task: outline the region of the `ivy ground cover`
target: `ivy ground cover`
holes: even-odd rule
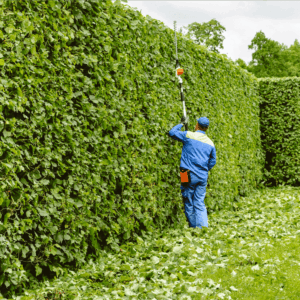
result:
[[[260,191],[240,202],[236,211],[224,211],[212,213],[209,217],[209,229],[201,230],[185,228],[181,230],[166,230],[161,233],[147,234],[139,238],[137,244],[129,243],[120,247],[119,251],[113,253],[103,251],[100,259],[96,261],[91,261],[77,273],[62,274],[54,281],[47,281],[31,290],[27,290],[25,295],[12,298],[22,300],[37,299],[69,299],[174,299],[298,299],[300,295],[299,277],[300,255],[298,249],[300,238],[300,222],[298,218],[300,211],[300,188],[277,188]]]

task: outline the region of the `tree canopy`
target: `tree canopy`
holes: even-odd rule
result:
[[[214,52],[219,53],[219,48],[223,49],[223,41],[225,38],[222,33],[226,30],[216,19],[213,19],[208,22],[198,23],[194,22],[183,28],[187,30],[186,36],[192,39],[197,44],[206,46],[209,50]],[[181,31],[182,33],[182,28]]]
[[[258,77],[279,77],[286,76],[285,66],[285,62],[282,55],[283,51],[288,48],[286,46],[268,38],[265,35],[262,31],[256,33],[255,37],[252,39],[251,44],[247,47],[256,51],[252,55],[252,61],[253,63],[251,67],[253,73]],[[278,76],[279,73],[282,76]]]
[[[236,64],[254,74],[257,78],[272,77],[285,77],[300,76],[300,44],[296,38],[294,44],[289,47],[276,41],[266,37],[266,35],[262,31],[258,31],[255,35],[250,44],[247,48],[255,50],[252,54],[252,59],[248,65],[241,59],[235,60]]]

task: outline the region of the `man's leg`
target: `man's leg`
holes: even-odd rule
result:
[[[198,185],[195,187],[195,191],[193,201],[195,212],[195,227],[200,227],[200,228],[204,227],[208,227],[207,211],[205,205],[204,200],[206,192],[206,185]]]
[[[195,218],[194,207],[193,203],[194,187],[190,185],[191,186],[186,187],[180,186],[181,190],[184,204],[185,212],[185,214],[188,220],[190,228],[191,227],[195,227]]]

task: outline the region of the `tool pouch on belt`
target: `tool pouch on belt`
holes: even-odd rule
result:
[[[190,174],[190,170],[188,170],[180,169],[180,173],[181,181],[182,186],[188,186],[191,181]]]

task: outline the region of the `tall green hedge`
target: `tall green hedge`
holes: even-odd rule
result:
[[[65,1],[9,0],[1,1],[0,20],[0,83],[0,181],[0,284],[2,292],[15,290],[22,284],[34,282],[34,278],[62,272],[65,267],[81,267],[89,257],[98,255],[100,249],[107,246],[119,252],[119,245],[145,230],[157,230],[185,222],[180,194],[179,165],[181,146],[167,136],[166,132],[179,122],[182,110],[177,82],[174,77],[174,32],[162,23],[123,5],[106,0],[71,0]],[[238,198],[253,189],[260,178],[261,162],[258,97],[256,91],[257,83],[256,78],[221,56],[178,36],[179,59],[186,71],[183,77],[188,111],[191,121],[190,130],[194,129],[197,117],[208,116],[211,123],[208,135],[216,144],[217,164],[209,176],[207,203],[210,211],[238,205]]]
[[[286,184],[296,186],[300,186],[300,92],[300,79],[297,77],[289,78],[269,78],[259,79],[259,93],[261,100],[261,124],[262,144],[266,157],[264,173],[264,179],[266,184],[276,186],[280,184]]]

